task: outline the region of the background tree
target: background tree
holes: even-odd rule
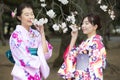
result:
[[[106,32],[110,32],[106,30],[108,30],[109,26],[109,24],[114,24],[113,28],[114,26],[114,29],[116,25],[120,25],[119,22],[120,24],[120,0],[91,0],[93,1],[89,0],[67,0],[71,2],[66,5],[61,4],[58,0],[46,0],[45,2],[48,5],[45,8],[41,7],[41,3],[45,3],[44,2],[39,2],[42,0],[13,0],[12,1],[8,0],[3,0],[5,4],[9,6],[13,11],[17,5],[23,2],[27,2],[33,5],[34,6],[34,10],[36,17],[36,18],[40,19],[38,18],[44,17],[48,18],[48,23],[44,25],[48,26],[46,28],[45,26],[46,33],[47,31],[46,37],[47,35],[49,39],[51,35],[58,36],[61,38],[61,43],[59,55],[56,59],[53,65],[55,66],[53,67],[57,67],[60,66],[63,60],[62,57],[65,49],[69,43],[70,37],[70,33],[71,29],[69,29],[67,33],[63,34],[61,30],[57,32],[58,31],[54,31],[54,29],[52,27],[53,23],[56,22],[62,22],[63,19],[61,18],[66,18],[66,14],[67,15],[70,15],[71,11],[75,10],[78,11],[78,15],[76,15],[77,20],[77,24],[80,25],[82,17],[88,13],[91,12],[99,14],[102,20],[100,21],[102,21],[102,25],[103,27],[99,33],[104,37],[105,43],[107,42],[106,36],[108,36]],[[108,7],[115,11],[116,15],[115,19],[113,21],[110,17],[110,13],[109,15],[108,12],[105,12],[99,7],[103,4],[110,6]],[[46,16],[46,10],[52,9],[50,8],[54,9],[57,15],[55,19],[54,17],[54,20],[49,18],[50,17]],[[79,31],[79,36],[77,42],[77,44],[80,43],[83,38],[85,38],[85,36],[81,33],[83,32]],[[96,3],[99,1],[102,1],[101,4]],[[64,13],[65,15],[63,15]],[[1,18],[0,20],[2,20]],[[3,16],[3,13],[2,14]]]
[[[4,36],[4,32],[2,31],[4,31],[3,24],[3,19],[2,18],[4,13],[10,10],[10,8],[5,4],[1,1],[0,2],[0,38],[2,42],[2,45],[5,46],[6,44]]]

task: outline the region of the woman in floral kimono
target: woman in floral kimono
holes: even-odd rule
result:
[[[96,33],[96,30],[99,30],[101,27],[100,23],[100,19],[98,15],[90,14],[88,15],[83,18],[82,25],[81,25],[83,33],[87,35],[87,39],[81,43],[78,47],[74,47],[78,34],[78,31],[74,32],[74,31],[71,32],[71,36],[72,36],[70,44],[66,50],[64,54],[64,62],[58,71],[59,75],[63,78],[67,80],[103,80],[103,69],[105,68],[106,64],[106,53],[104,45],[102,41],[102,37]]]
[[[41,26],[35,25],[35,26],[37,29],[36,30],[31,28],[32,24],[32,20],[34,19],[34,15],[33,10],[31,6],[31,5],[23,3],[17,9],[17,11],[16,16],[18,20],[19,20],[21,24],[16,26],[16,28],[11,35],[9,42],[12,55],[15,61],[15,63],[12,71],[11,74],[13,76],[13,80],[39,80],[46,79],[48,77],[50,70],[48,65],[46,61],[46,59],[49,59],[51,57],[52,53],[52,46],[46,40],[44,31],[44,27],[42,24]],[[32,48],[37,48],[37,55],[32,55],[29,49]]]

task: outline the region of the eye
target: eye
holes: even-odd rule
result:
[[[86,25],[90,24],[88,23],[90,22],[85,22]]]
[[[88,22],[84,22],[80,25],[88,25],[90,23]]]
[[[29,14],[24,14],[25,16],[29,16]]]
[[[32,14],[31,12],[31,16],[34,16],[33,12]]]
[[[24,16],[30,16],[28,14]]]

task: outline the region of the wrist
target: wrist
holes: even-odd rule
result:
[[[72,38],[70,39],[76,40],[77,38],[77,36],[72,36]]]

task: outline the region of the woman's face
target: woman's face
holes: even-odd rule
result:
[[[84,18],[82,25],[82,29],[83,33],[88,35],[96,33],[97,26],[96,25],[92,25],[88,20],[88,17]]]
[[[21,21],[21,25],[26,27],[30,27],[32,25],[32,21],[34,18],[34,14],[32,9],[31,8],[27,8],[27,7],[23,9],[22,12],[21,16],[17,18]]]

